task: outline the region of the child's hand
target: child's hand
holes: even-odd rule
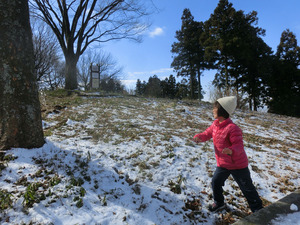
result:
[[[222,150],[222,152],[223,154],[232,155],[232,150],[228,148],[226,148]]]
[[[201,142],[201,139],[197,137],[194,137],[193,141],[197,143]]]

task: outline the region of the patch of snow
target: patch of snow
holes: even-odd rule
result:
[[[298,211],[298,206],[294,204],[291,204],[290,209],[290,210],[294,211]]]
[[[271,221],[271,224],[274,225],[300,225],[300,212],[297,212],[293,213],[285,215],[281,215],[275,219]]]

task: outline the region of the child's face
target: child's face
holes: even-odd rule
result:
[[[218,110],[215,106],[213,109],[213,113],[214,119],[217,119],[218,117]]]

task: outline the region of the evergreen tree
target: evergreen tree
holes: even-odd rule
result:
[[[161,82],[159,78],[155,75],[154,76],[149,78],[148,82],[145,89],[145,95],[151,97],[161,97],[161,84],[160,84]]]
[[[204,42],[207,48],[205,53],[210,55],[210,57],[214,57],[218,71],[217,76],[215,79],[216,83],[222,86],[226,89],[230,89],[229,70],[229,65],[232,60],[231,52],[232,50],[232,36],[234,16],[236,12],[231,3],[226,0],[220,0],[214,12],[210,17],[205,23],[205,29],[208,34],[208,39]],[[219,83],[220,77],[222,82]]]
[[[175,98],[176,94],[176,80],[174,76],[172,75],[170,75],[169,78],[165,78],[165,80],[161,81],[162,95],[163,98],[171,98],[171,99]]]
[[[168,78],[164,78],[166,79],[161,81],[162,95],[161,97],[163,98],[167,98],[169,93],[169,91]]]
[[[174,97],[175,99],[176,93],[176,80],[174,76],[172,75],[170,75],[168,81],[169,92],[168,94],[169,98],[173,99]]]
[[[297,44],[297,40],[295,34],[288,29],[284,31],[283,32],[281,36],[280,43],[277,49],[276,56],[277,56],[279,60],[291,63],[292,64],[297,67],[300,63],[300,48]]]
[[[137,95],[145,95],[146,88],[147,86],[147,82],[145,81],[141,82],[140,79],[138,79],[136,85],[136,91],[135,91]]]
[[[136,94],[137,95],[143,95],[143,89],[142,84],[140,80],[141,79],[138,79],[136,85],[136,92],[135,90]]]
[[[190,89],[190,96],[193,100],[196,96],[197,91],[197,85],[198,87],[198,95],[199,99],[203,99],[202,91],[201,80],[200,82],[201,71],[207,66],[204,60],[204,48],[201,41],[200,42],[200,37],[203,31],[203,23],[195,21],[189,9],[184,9],[182,17],[182,23],[181,30],[176,31],[176,38],[178,42],[173,43],[171,51],[173,54],[177,54],[173,59],[171,66],[177,71],[177,76],[189,77]],[[197,84],[197,77],[198,78],[198,86]]]
[[[232,51],[233,60],[231,64],[230,77],[233,78],[233,84],[236,88],[236,92],[241,91],[247,93],[248,98],[249,110],[256,110],[262,105],[262,101],[264,97],[265,90],[264,77],[270,72],[271,66],[271,58],[272,53],[271,49],[263,40],[260,36],[264,36],[265,32],[262,28],[256,27],[253,25],[258,21],[257,12],[254,11],[245,15],[243,11],[237,11],[234,22],[234,39],[236,40]]]
[[[189,96],[190,91],[189,88],[188,82],[185,78],[180,81],[182,82],[177,83],[176,86],[176,98],[181,99],[188,98]]]
[[[150,97],[154,97],[159,98],[157,97],[170,98],[172,99],[175,98],[181,99],[186,98],[190,98],[190,88],[189,83],[187,79],[182,79],[181,82],[177,83],[175,77],[171,74],[168,79],[167,77],[166,79],[161,81],[155,74],[154,76],[149,78],[148,82],[137,80],[136,89],[136,94],[139,95]]]
[[[272,52],[270,47],[259,37],[252,39],[252,42],[249,41],[249,57],[246,58],[245,64],[241,64],[247,68],[241,79],[243,87],[242,89],[248,94],[249,109],[257,111],[258,107],[262,106],[262,99],[264,96],[265,88],[265,84],[263,83],[264,77],[268,74],[271,69],[270,62],[271,54]]]
[[[300,72],[299,68],[300,64],[300,48],[297,44],[297,40],[294,33],[287,29],[283,32],[281,36],[280,43],[277,49],[276,56],[273,66],[273,71],[272,76],[270,76],[268,80],[269,92],[270,99],[268,103],[269,109],[270,112],[287,115],[300,117]]]
[[[207,48],[206,54],[213,58],[216,62],[217,72],[214,81],[214,85],[225,90],[225,94],[235,87],[237,93],[241,91],[246,92],[249,98],[249,108],[256,110],[260,104],[260,100],[264,88],[262,82],[262,78],[266,72],[263,65],[268,59],[271,54],[271,48],[267,46],[260,36],[264,35],[265,31],[258,27],[253,26],[257,21],[257,13],[254,11],[245,15],[243,11],[236,11],[228,0],[221,0],[208,21],[205,22],[205,31],[209,34],[205,44]]]

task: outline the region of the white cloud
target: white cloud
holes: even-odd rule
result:
[[[122,84],[126,86],[125,87],[130,89],[134,89],[136,85],[137,79],[143,80],[147,81],[148,80],[150,76],[157,75],[159,79],[163,80],[164,79],[170,75],[173,71],[173,69],[171,68],[162,68],[157,70],[138,72],[128,72],[127,79],[125,78],[121,79]]]
[[[173,72],[173,69],[171,68],[162,68],[160,69],[151,71],[150,73],[152,74],[156,74],[157,75],[162,73]]]
[[[159,27],[156,27],[153,31],[149,32],[149,36],[152,38],[156,36],[159,36],[163,34],[164,32],[163,28]]]
[[[148,75],[146,76],[158,75],[162,73],[172,73],[173,71],[173,69],[171,68],[163,68],[159,69],[150,71],[136,72],[128,72],[128,75],[131,77],[135,77],[141,75]]]
[[[121,80],[121,83],[127,87],[127,88],[131,89],[135,88],[137,82],[136,78],[135,80]]]

